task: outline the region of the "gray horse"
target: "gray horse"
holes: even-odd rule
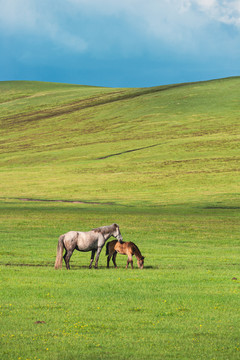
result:
[[[71,257],[74,250],[83,251],[83,252],[92,251],[90,264],[89,267],[90,269],[94,260],[95,253],[97,252],[96,256],[95,267],[97,269],[98,265],[99,256],[104,245],[107,240],[113,235],[120,243],[123,239],[117,224],[113,224],[109,226],[103,226],[92,230],[87,232],[71,231],[59,237],[57,249],[57,254],[55,264],[55,269],[62,268],[62,259],[64,258],[67,269],[70,269],[69,262]],[[65,253],[63,257],[63,251],[65,248]]]

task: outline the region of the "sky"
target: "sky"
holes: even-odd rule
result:
[[[240,0],[0,0],[0,81],[17,80],[31,80],[113,87],[146,87],[177,83],[207,80],[240,75]]]

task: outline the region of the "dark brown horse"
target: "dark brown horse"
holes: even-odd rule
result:
[[[91,259],[89,267],[90,269],[94,260],[95,253],[97,252],[95,264],[95,268],[99,267],[98,266],[98,262],[99,256],[104,245],[107,240],[112,236],[116,238],[118,242],[122,241],[122,238],[118,224],[113,224],[109,226],[103,226],[92,230],[87,232],[71,231],[59,237],[57,249],[57,253],[55,265],[55,269],[62,268],[62,259],[64,258],[66,264],[66,268],[70,269],[69,262],[73,252],[75,249],[79,251],[85,252],[92,251]],[[63,257],[63,251],[65,248],[65,253]]]
[[[133,268],[133,262],[132,257],[134,254],[137,259],[138,267],[143,270],[144,262],[144,257],[141,253],[138,247],[132,242],[123,242],[121,243],[116,240],[114,240],[106,244],[106,255],[108,255],[107,262],[107,268],[109,268],[109,264],[111,257],[115,268],[117,268],[116,259],[116,257],[117,253],[127,255],[128,257],[126,268],[127,269],[130,262],[132,270]]]

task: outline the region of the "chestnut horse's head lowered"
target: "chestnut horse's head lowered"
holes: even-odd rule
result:
[[[137,260],[138,267],[141,269],[143,269],[144,265],[144,256],[142,256],[142,258]]]

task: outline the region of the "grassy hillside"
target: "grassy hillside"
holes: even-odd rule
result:
[[[144,202],[150,204],[176,203],[201,201],[232,206],[239,200],[239,113],[240,77],[213,81],[140,89],[116,89],[33,82],[0,82],[1,160],[1,198],[27,197],[41,199],[60,199],[99,202],[114,202],[118,204],[135,204]]]
[[[0,270],[2,282],[0,292],[0,334],[1,360],[107,359],[112,360],[167,360],[186,359],[223,360],[240,358],[239,301],[240,290],[239,269],[240,250],[239,243],[239,126],[240,77],[206,82],[174,85],[143,89],[115,89],[59,84],[28,82],[0,82],[1,157],[0,218]],[[126,256],[117,255],[118,269],[106,269],[105,248],[100,256],[98,270],[89,270],[90,253],[74,252],[70,262],[71,270],[53,270],[58,236],[70,230],[87,230],[114,222],[119,224],[124,240],[135,242],[146,257],[144,270],[134,269],[125,270]],[[28,199],[42,200],[29,203]]]

